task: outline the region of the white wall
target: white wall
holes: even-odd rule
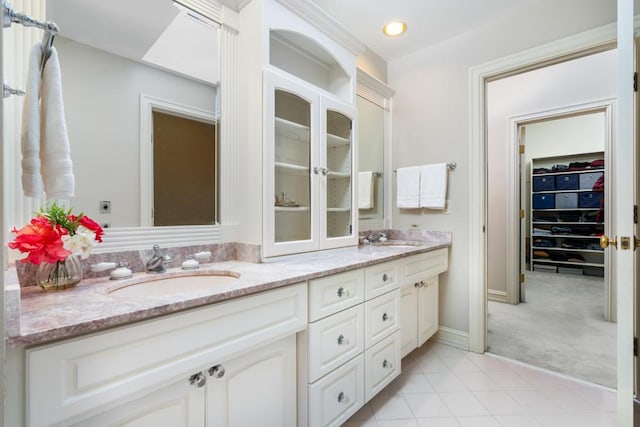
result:
[[[469,331],[468,310],[469,306],[468,273],[469,214],[479,208],[468,204],[469,196],[469,68],[536,46],[615,21],[616,16],[615,3],[596,0],[568,0],[561,2],[542,0],[502,20],[389,63],[389,86],[395,89],[393,120],[393,168],[423,163],[456,161],[459,167],[449,174],[450,213],[420,211],[414,212],[394,211],[394,228],[403,228],[415,224],[424,229],[453,231],[449,273],[442,278],[440,289],[440,322],[442,326],[462,331]]]
[[[138,226],[140,222],[140,93],[210,111],[215,111],[215,88],[119,57],[58,36],[55,43],[60,58],[66,118],[76,181],[76,196],[72,202],[75,211],[85,213],[101,223],[106,222],[119,227]],[[111,200],[111,214],[97,214],[99,200]]]
[[[514,220],[507,217],[508,201],[508,187],[510,157],[509,122],[511,118],[540,113],[616,97],[616,49],[490,82],[487,86],[488,172],[488,221],[487,225],[488,257],[487,279],[489,291],[507,292],[509,266],[504,263],[507,256],[507,223]],[[555,125],[555,130],[563,133],[549,138],[548,145],[527,144],[526,154],[528,158],[545,156],[573,154],[577,152],[587,152],[604,151],[604,134],[601,117],[599,126],[582,116],[571,119],[578,127]],[[551,132],[550,126],[532,125],[526,128],[535,134],[543,126]],[[570,140],[582,140],[585,145],[571,148]]]

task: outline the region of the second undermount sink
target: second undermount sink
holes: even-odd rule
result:
[[[132,283],[123,284],[122,286],[114,288],[108,291],[109,294],[114,296],[133,297],[163,296],[188,292],[193,292],[207,290],[236,281],[240,276],[240,274],[232,271],[198,271],[188,274],[173,275],[169,273],[156,276],[147,276]]]

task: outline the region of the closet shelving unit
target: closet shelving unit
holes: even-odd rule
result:
[[[555,165],[567,165],[578,162],[590,162],[604,159],[604,152],[597,152],[571,156],[536,158],[531,160],[531,169],[530,230],[530,264],[532,270],[574,274],[604,276],[604,252],[599,246],[599,240],[605,229],[605,218],[596,216],[601,209],[599,201],[604,198],[604,191],[593,191],[593,185],[601,175],[605,174],[605,167],[589,167],[581,170],[553,171]],[[534,173],[543,167],[551,170]]]

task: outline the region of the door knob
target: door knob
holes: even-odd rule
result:
[[[610,246],[614,246],[612,247],[617,248],[617,238],[610,239],[608,236],[603,235],[600,239],[600,246],[604,249],[608,248]]]

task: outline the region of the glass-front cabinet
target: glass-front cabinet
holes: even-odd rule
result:
[[[294,81],[273,71],[265,71],[265,143],[264,176],[265,188],[263,240],[265,257],[351,245],[357,243],[354,224],[354,183],[353,176],[354,164],[353,129],[354,108],[330,97],[312,86]]]

